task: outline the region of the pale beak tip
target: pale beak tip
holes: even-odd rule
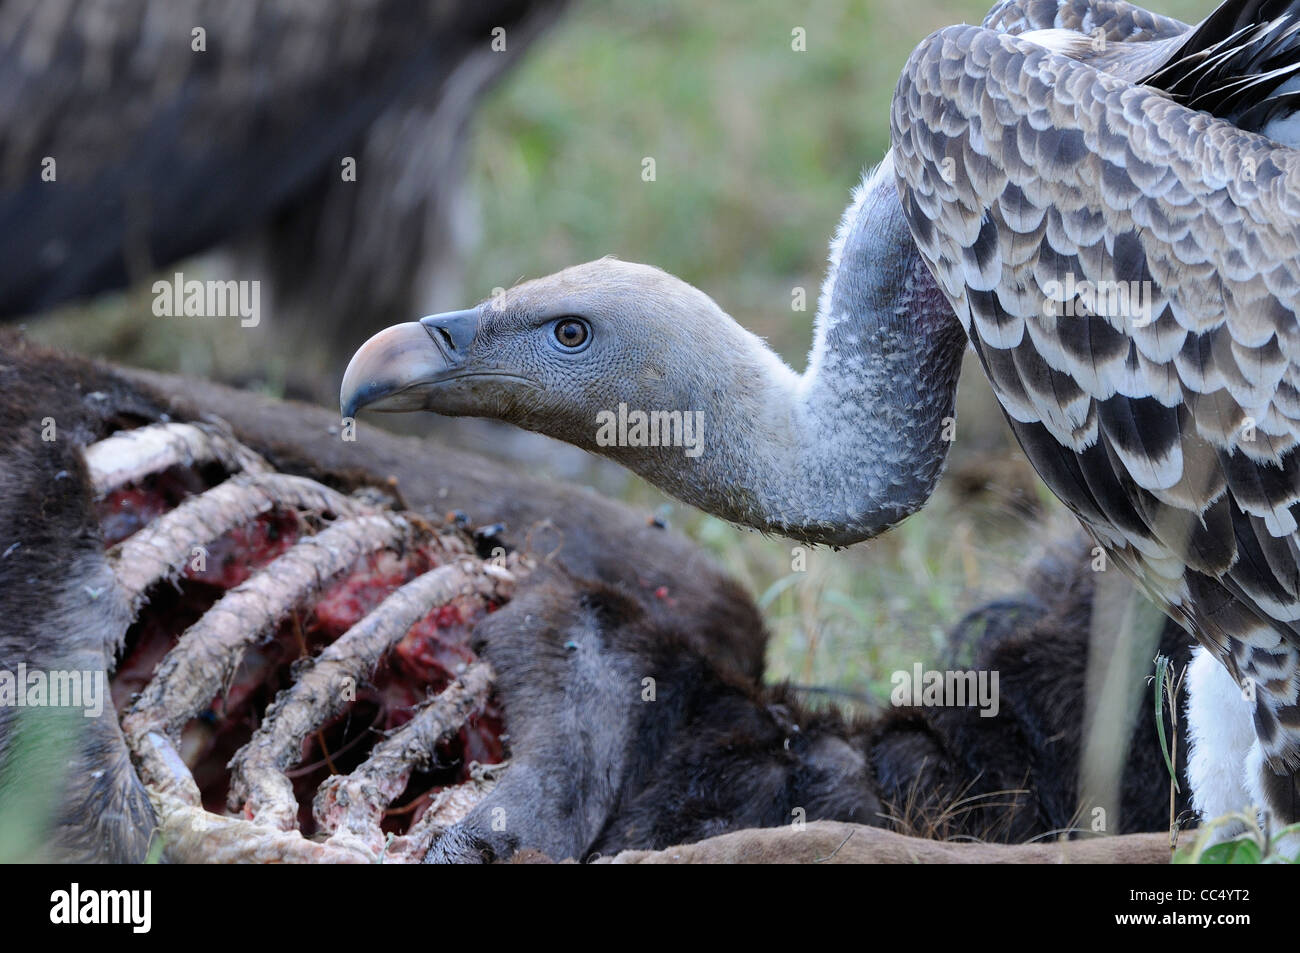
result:
[[[345,390],[340,397],[340,411],[342,419],[354,418],[361,407],[361,402],[358,394],[355,393],[349,397]]]
[[[362,409],[368,407],[376,411],[395,412],[418,410],[426,407],[427,387],[459,368],[464,352],[454,350],[448,356],[434,340],[433,331],[422,323],[411,322],[392,326],[375,334],[356,351],[344,373],[340,391],[340,412],[344,418],[354,417]]]
[[[345,372],[340,391],[340,411],[343,418],[354,418],[360,409],[383,395],[379,393],[382,389],[373,378],[365,379],[366,375],[361,370],[359,366],[364,360],[361,350],[354,356]]]

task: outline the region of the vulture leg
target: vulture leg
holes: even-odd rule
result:
[[[1202,817],[1210,819],[1238,812],[1253,799],[1247,788],[1255,787],[1248,776],[1245,755],[1256,743],[1251,707],[1228,671],[1207,650],[1196,648],[1188,671],[1186,708],[1189,732],[1188,776],[1192,791],[1193,804]],[[1222,836],[1231,836],[1241,831],[1241,824],[1222,828]]]

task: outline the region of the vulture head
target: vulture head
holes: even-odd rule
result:
[[[790,411],[799,379],[762,341],[735,322],[705,293],[654,266],[603,258],[510,288],[471,309],[435,315],[385,329],[364,344],[349,363],[341,388],[341,409],[346,418],[365,408],[381,411],[427,410],[446,415],[491,417],[545,434],[609,457],[696,506],[766,528],[752,489],[759,486],[756,471],[786,465],[784,461],[762,459],[792,446]]]
[[[471,309],[433,315],[386,329],[370,339],[354,356],[342,380],[341,405],[344,416],[354,416],[362,407],[379,411],[429,410],[443,415],[494,417],[593,450],[605,450],[597,443],[597,414],[623,405],[644,410],[702,409],[716,392],[735,394],[741,382],[761,369],[752,364],[755,355],[768,356],[760,341],[729,318],[706,294],[658,268],[604,257],[509,289]],[[718,352],[733,355],[726,363],[711,359]]]
[[[809,368],[800,375],[697,288],[657,268],[606,257],[520,284],[469,310],[434,315],[389,328],[364,343],[347,367],[341,391],[341,413],[349,418],[363,408],[497,418],[612,458],[681,500],[738,524],[811,542],[845,545],[874,535],[921,507],[937,480],[946,448],[941,419],[950,416],[964,337],[917,254],[900,212],[892,173],[884,166],[856,195],[832,250],[832,276],[826,281]]]

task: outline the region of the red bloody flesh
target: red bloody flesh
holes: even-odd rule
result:
[[[229,781],[228,760],[250,737],[268,704],[292,682],[291,664],[335,640],[403,584],[438,565],[438,555],[422,545],[399,554],[385,551],[366,557],[265,640],[247,650],[227,691],[184,728],[181,748],[209,810],[224,814]],[[475,596],[459,596],[415,624],[365,685],[358,686],[357,701],[306,741],[298,766],[289,770],[298,797],[300,826],[305,835],[315,831],[310,806],[319,784],[334,771],[347,773],[361,763],[379,735],[408,721],[412,707],[443,688],[477,658],[467,645],[473,625],[494,606]],[[227,592],[291,547],[304,532],[298,513],[273,510],[206,545],[206,565],[188,565],[176,583],[156,585],[127,638],[126,649],[111,680],[114,704],[121,713],[152,676],[157,665],[183,632]],[[399,834],[420,817],[439,788],[466,780],[470,762],[495,763],[504,757],[501,714],[492,701],[439,749],[434,769],[416,773],[385,819],[384,829]],[[99,504],[106,546],[121,541],[190,495],[215,484],[221,477],[177,468],[111,493]]]
[[[137,484],[132,484],[109,493],[97,503],[102,533],[106,546],[111,546],[130,536],[158,516],[174,507],[187,496],[202,491],[212,485],[204,477],[202,471],[189,468],[175,467],[150,476]]]

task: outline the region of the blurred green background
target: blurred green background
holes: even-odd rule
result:
[[[798,370],[804,366],[830,236],[863,169],[879,161],[888,147],[888,108],[897,76],[913,45],[941,25],[982,20],[990,0],[730,0],[705,4],[683,0],[578,2],[492,94],[475,122],[467,177],[474,241],[465,249],[460,291],[468,305],[511,283],[607,254],[658,265],[705,290],[739,321],[763,336]],[[971,607],[1020,588],[1025,566],[1046,546],[1073,533],[1074,522],[1040,485],[1016,449],[976,365],[967,363],[949,472],[930,506],[884,538],[843,552],[813,551],[806,572],[792,572],[791,543],[757,537],[673,503],[634,477],[597,466],[577,469],[559,446],[534,465],[563,479],[590,482],[668,520],[704,544],[759,597],[771,626],[770,676],[886,695],[890,671],[939,654],[947,627]],[[196,323],[159,335],[148,330],[148,289],[63,312],[28,327],[37,340],[136,364],[285,390],[293,355],[272,353],[255,338]],[[1155,10],[1194,22],[1214,7],[1211,0],[1164,0]],[[806,288],[808,310],[791,311],[792,290]],[[655,159],[656,181],[642,181],[642,161]],[[805,31],[806,52],[792,50],[793,29]]]

